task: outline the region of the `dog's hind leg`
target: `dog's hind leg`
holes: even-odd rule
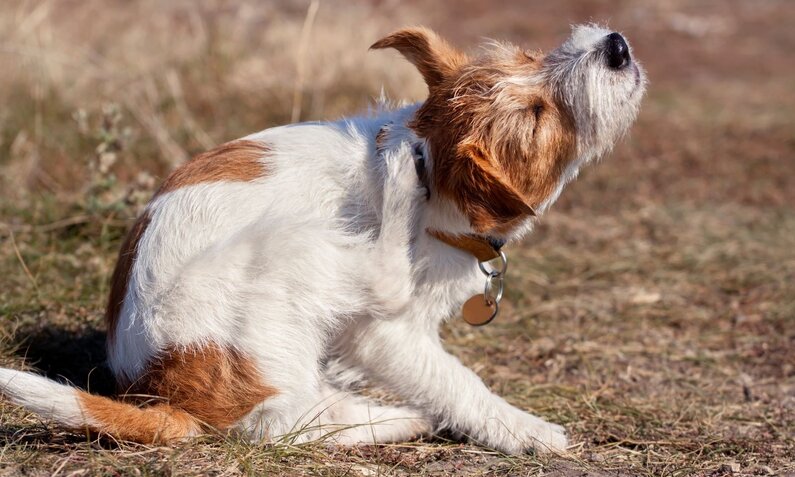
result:
[[[427,190],[420,182],[415,167],[415,158],[411,145],[406,142],[393,149],[383,152],[384,172],[383,203],[381,210],[381,226],[378,238],[373,247],[369,266],[370,286],[374,300],[375,308],[370,311],[378,316],[392,316],[402,311],[409,302],[413,291],[413,267],[410,255],[412,235],[416,233],[418,209],[426,200]]]

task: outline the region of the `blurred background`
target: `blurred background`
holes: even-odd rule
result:
[[[144,170],[157,177],[196,152],[247,133],[293,120],[328,119],[363,111],[383,88],[392,99],[420,100],[426,91],[415,70],[392,53],[366,51],[370,43],[400,26],[425,23],[459,45],[473,50],[485,38],[507,39],[530,48],[551,49],[564,40],[572,23],[596,21],[626,33],[650,75],[651,90],[631,145],[634,160],[614,159],[641,190],[620,191],[623,199],[685,195],[690,199],[722,199],[727,193],[746,204],[791,203],[793,189],[782,187],[793,162],[780,160],[791,140],[793,62],[787,60],[795,35],[786,28],[793,7],[785,0],[733,1],[635,1],[491,2],[468,0],[457,2],[390,1],[344,2],[325,0],[310,12],[308,1],[43,1],[5,1],[2,6],[0,98],[4,105],[0,120],[4,194],[75,192],[86,185],[86,162],[94,152],[99,129],[116,135],[107,147],[121,154],[111,166],[117,179],[127,182]],[[742,189],[726,178],[744,179]]]
[[[333,119],[366,111],[383,90],[393,100],[421,101],[427,91],[417,72],[394,52],[366,50],[375,40],[404,25],[425,24],[470,52],[487,37],[549,51],[566,39],[571,23],[599,22],[625,34],[648,72],[651,84],[636,125],[614,153],[571,185],[532,237],[510,249],[509,311],[488,328],[474,330],[454,320],[444,331],[448,347],[510,401],[566,425],[572,434],[574,457],[564,461],[518,460],[521,472],[623,471],[630,474],[730,475],[795,472],[795,150],[795,2],[787,0],[345,1],[3,0],[0,11],[0,354],[3,366],[29,366],[101,392],[113,389],[105,369],[102,312],[116,251],[128,225],[169,170],[199,152],[255,131],[293,121]],[[49,468],[63,458],[51,445],[67,445],[70,469],[98,465],[104,470],[143,465],[140,456],[88,458],[93,445],[48,431],[26,413],[3,406],[4,465]],[[504,459],[463,452],[459,444],[437,444],[396,454],[316,456],[316,462],[382,462],[411,472],[500,469]],[[267,455],[253,465],[261,471],[276,462]]]

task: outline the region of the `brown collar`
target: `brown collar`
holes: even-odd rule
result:
[[[500,256],[500,250],[504,244],[503,240],[488,236],[483,236],[475,234],[452,234],[429,228],[425,231],[438,240],[448,245],[468,253],[476,257],[479,262],[485,262],[496,258]]]

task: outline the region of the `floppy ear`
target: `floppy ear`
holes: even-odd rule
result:
[[[528,216],[535,216],[535,211],[531,205],[497,168],[484,150],[476,144],[463,144],[459,149],[458,163],[453,172],[453,185],[458,204],[469,219],[472,227],[478,232],[501,231],[512,227],[520,220]]]
[[[399,30],[373,44],[370,49],[394,48],[417,67],[429,88],[433,88],[439,85],[443,80],[468,61],[466,55],[454,48],[432,31],[423,27],[413,27]]]

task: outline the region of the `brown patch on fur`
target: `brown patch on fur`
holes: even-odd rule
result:
[[[165,351],[151,363],[147,372],[132,385],[128,392],[164,398],[170,406],[188,413],[206,426],[220,430],[227,429],[252,410],[255,405],[276,394],[276,390],[262,383],[261,376],[252,359],[237,349],[210,344],[202,347],[172,348]]]
[[[476,231],[481,232],[493,231],[509,223],[515,223],[517,219],[536,214],[534,208],[521,191],[517,190],[493,158],[483,149],[484,145],[471,143],[458,145],[459,158],[455,162],[441,160],[435,163],[438,167],[434,172],[439,171],[439,179],[434,182],[441,195],[451,197],[470,220],[471,224]]]
[[[260,159],[271,150],[265,143],[249,140],[235,140],[221,145],[196,157],[180,166],[169,175],[158,190],[156,196],[184,187],[201,183],[226,181],[235,182],[245,182],[254,180],[266,174],[265,166]]]
[[[451,53],[451,47],[437,39],[423,41],[381,41],[375,45],[394,46],[417,65],[429,85],[429,96],[409,125],[421,137],[427,139],[433,161],[433,189],[442,196],[451,199],[469,219],[472,227],[479,232],[505,232],[533,213],[533,209],[553,193],[563,172],[574,156],[575,138],[574,123],[568,112],[544,86],[529,81],[544,62],[541,54],[529,53],[508,45],[497,45],[482,57],[470,61],[462,54]],[[416,60],[418,47],[409,48],[405,45],[419,44],[427,50],[442,44],[440,51],[423,52],[420,61]],[[384,40],[394,37],[403,38],[399,32]]]
[[[110,344],[114,341],[117,323],[123,306],[131,271],[137,252],[138,245],[151,219],[146,212],[137,219],[128,233],[120,249],[112,277],[109,296],[105,314],[105,319],[107,327],[107,336]]]
[[[139,408],[132,404],[113,400],[105,397],[80,392],[79,397],[81,408],[94,423],[88,426],[91,431],[98,433],[105,433],[117,439],[147,444],[164,443],[186,437],[199,434],[201,429],[198,423],[192,416],[185,412],[162,403],[143,408]]]

